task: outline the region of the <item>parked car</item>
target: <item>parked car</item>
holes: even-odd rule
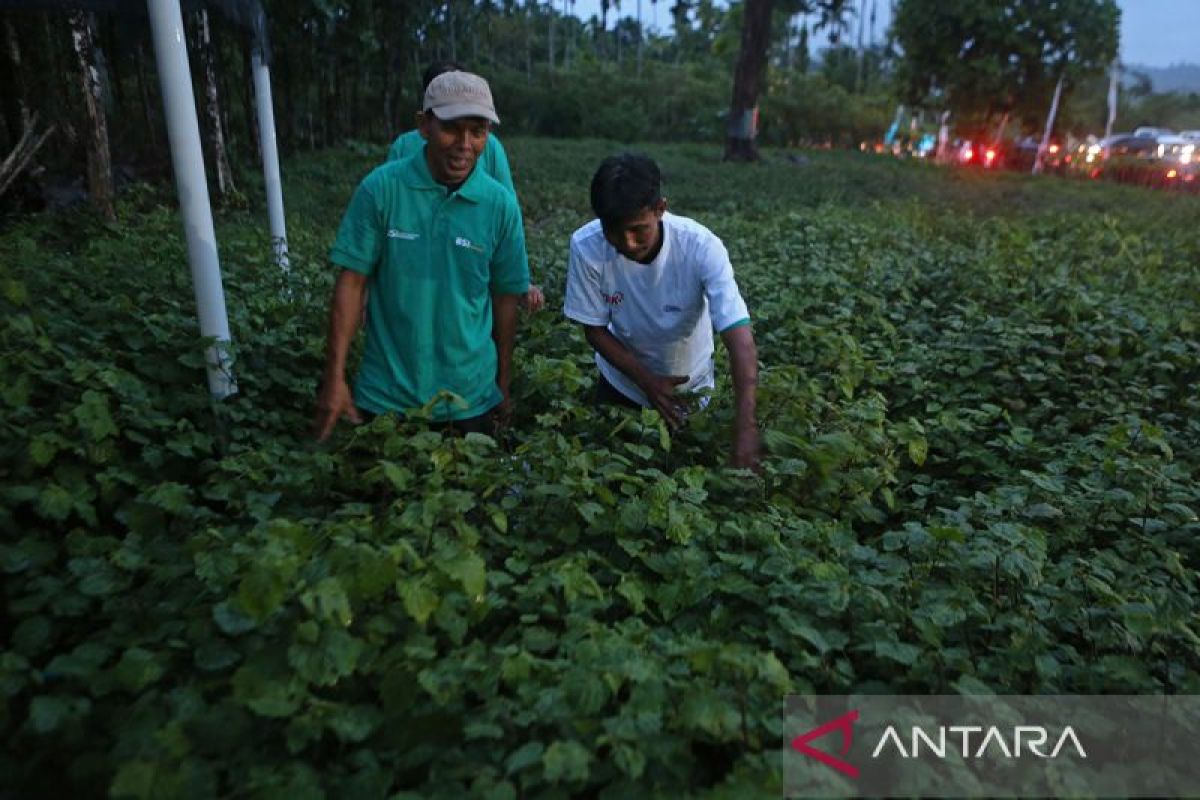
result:
[[[1143,126],[1135,129],[1133,136],[1155,139],[1164,136],[1174,135],[1174,131],[1170,129],[1147,126]]]
[[[1168,187],[1191,188],[1188,184],[1196,184],[1200,155],[1196,151],[1200,145],[1200,141],[1179,136],[1163,136],[1158,139],[1157,162],[1158,162],[1157,183]]]
[[[987,169],[999,168],[1003,160],[998,147],[967,139],[953,141],[950,148],[951,158],[955,164],[962,166],[972,166]]]
[[[1032,170],[1039,149],[1041,145],[1041,139],[1030,136],[1015,141],[1008,149],[1004,159],[1006,167],[1017,171],[1028,172]],[[1067,153],[1060,140],[1052,137],[1043,158],[1043,171],[1047,173],[1061,173],[1064,169]]]
[[[1158,141],[1157,158],[1166,164],[1175,165],[1184,165],[1189,164],[1195,159],[1197,143],[1181,136],[1172,135],[1159,137]]]
[[[1116,134],[1101,141],[1101,155],[1099,169],[1093,173],[1092,177],[1097,177],[1101,174],[1121,182],[1149,185],[1156,182],[1157,170],[1155,162],[1157,158],[1158,142],[1156,138],[1135,134]]]

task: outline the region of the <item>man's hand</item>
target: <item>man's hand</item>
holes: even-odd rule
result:
[[[756,419],[757,352],[750,326],[740,326],[723,331],[721,336],[729,352],[735,397],[734,445],[731,460],[731,466],[757,470],[761,457],[761,445]]]
[[[645,394],[651,404],[663,417],[670,429],[674,431],[682,427],[687,409],[686,401],[675,393],[677,387],[688,382],[689,376],[670,376],[650,375],[638,385]]]
[[[521,299],[520,304],[522,308],[531,313],[541,310],[545,305],[545,297],[543,291],[540,286],[534,285],[530,285],[528,291]]]
[[[345,379],[326,381],[317,397],[317,409],[314,421],[314,433],[318,441],[325,441],[330,435],[338,420],[344,417],[357,424],[361,424],[362,419],[353,401],[352,395]]]
[[[730,462],[732,467],[750,469],[756,471],[760,470],[761,450],[760,434],[755,426],[738,426],[735,430],[733,448]]]
[[[498,405],[494,407],[491,413],[492,419],[498,432],[508,427],[511,421],[513,405],[508,387],[504,386],[500,386],[502,396],[502,400]]]
[[[336,279],[330,310],[324,379],[317,398],[313,433],[320,442],[327,439],[340,418],[345,417],[359,424],[361,419],[345,380],[346,360],[351,342],[360,323],[364,319],[367,276],[344,268]]]

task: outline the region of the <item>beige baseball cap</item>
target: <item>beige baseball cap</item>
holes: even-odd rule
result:
[[[478,75],[462,71],[451,71],[440,74],[432,80],[426,89],[424,97],[423,110],[433,112],[439,119],[450,120],[466,117],[482,117],[496,124],[500,122],[495,110],[493,99],[487,81]]]

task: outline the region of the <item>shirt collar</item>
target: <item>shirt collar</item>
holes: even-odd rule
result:
[[[447,188],[435,180],[429,170],[425,155],[425,144],[407,160],[404,177],[405,185],[418,190],[448,192]],[[463,199],[473,203],[478,203],[482,196],[482,166],[478,160],[469,176],[459,188],[455,194]]]

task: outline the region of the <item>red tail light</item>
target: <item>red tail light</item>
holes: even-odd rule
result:
[[[1050,154],[1057,154],[1060,149],[1058,145],[1052,144],[1049,148]]]
[[[995,159],[996,155],[995,151],[991,149],[986,151],[985,157],[989,163]]]
[[[963,160],[969,162],[974,158],[974,152],[970,149],[966,149],[963,154]]]
[[[1172,169],[1167,172],[1166,177],[1169,179],[1175,179],[1178,175],[1177,170]]]

